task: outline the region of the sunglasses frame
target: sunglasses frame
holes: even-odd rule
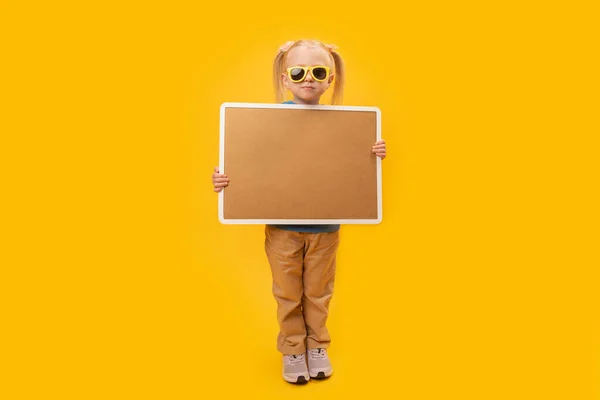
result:
[[[287,75],[291,82],[298,83],[304,81],[308,75],[309,71],[315,81],[322,82],[327,80],[330,76],[331,72],[331,68],[327,66],[321,65],[311,66],[313,67],[299,66],[295,66],[287,68]],[[300,80],[294,80],[291,75],[291,71],[297,68],[304,70],[304,74]],[[313,71],[316,68],[324,68],[326,71],[326,75],[324,79],[319,79],[314,76]]]

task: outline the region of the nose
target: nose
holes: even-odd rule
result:
[[[314,76],[313,78],[312,73],[309,69],[309,72],[308,70],[306,76],[304,80],[309,82],[313,82],[314,80]]]

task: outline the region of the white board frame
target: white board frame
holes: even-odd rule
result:
[[[219,221],[223,224],[258,224],[281,225],[316,225],[325,224],[329,225],[336,224],[379,224],[382,220],[382,185],[381,158],[376,156],[377,184],[377,213],[378,217],[373,219],[225,219],[223,210],[224,192],[228,189],[225,187],[222,191],[218,193],[218,213]],[[360,106],[314,105],[290,104],[254,103],[230,102],[224,102],[220,108],[220,138],[219,161],[219,170],[221,174],[226,174],[224,167],[225,147],[224,149],[225,137],[225,112],[227,108],[260,108],[293,109],[330,110],[375,112],[377,121],[376,134],[376,141],[381,140],[381,112],[378,107]]]

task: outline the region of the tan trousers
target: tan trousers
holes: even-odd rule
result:
[[[280,330],[278,335],[277,348],[281,353],[289,355],[305,353],[307,348],[328,348],[330,343],[330,336],[326,326],[329,304],[333,294],[336,262],[336,253],[339,243],[339,231],[328,233],[304,233],[284,230],[266,225],[265,249],[271,267],[273,280],[273,294],[277,302],[277,313]]]

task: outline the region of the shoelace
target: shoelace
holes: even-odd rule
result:
[[[292,355],[288,357],[289,360],[291,364],[295,364],[304,362],[304,355],[302,354],[300,355]]]
[[[317,358],[322,359],[326,358],[326,354],[325,349],[321,348],[317,348],[319,349],[309,349],[309,356],[314,359]]]

